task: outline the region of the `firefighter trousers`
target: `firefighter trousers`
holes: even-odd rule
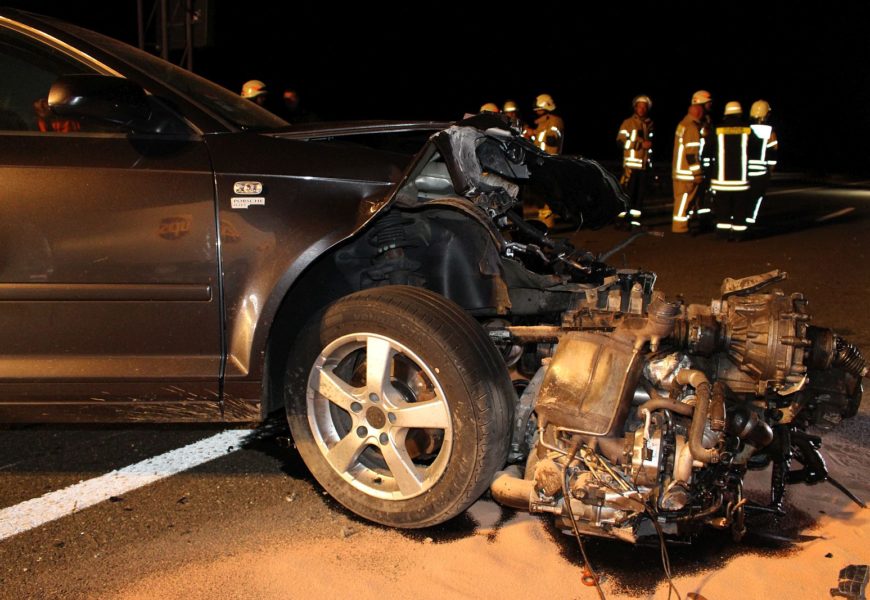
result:
[[[684,233],[688,232],[688,218],[689,210],[694,208],[699,185],[693,181],[689,181],[673,180],[674,203],[672,227],[672,232],[677,233]]]
[[[630,202],[629,208],[636,212],[629,213],[629,216],[636,218],[641,216],[647,187],[647,169],[631,169],[626,167],[621,182],[625,193],[629,196]]]
[[[717,224],[717,229],[730,229],[734,228],[739,231],[746,228],[746,218],[752,214],[748,213],[750,198],[750,193],[747,189],[746,191],[716,191],[714,198],[714,212]]]

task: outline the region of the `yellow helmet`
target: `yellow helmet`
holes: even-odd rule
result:
[[[708,91],[704,90],[698,90],[693,94],[691,102],[692,105],[705,104],[712,101],[712,96]]]
[[[736,101],[731,101],[726,104],[724,111],[725,116],[738,114],[742,114],[743,111],[740,103]]]
[[[486,112],[491,113],[499,113],[500,111],[497,105],[493,102],[484,103],[480,108],[479,112],[484,113]]]
[[[518,107],[516,103],[512,100],[508,100],[504,103],[502,111],[505,113],[512,113],[517,111]]]
[[[750,117],[755,118],[762,119],[766,118],[771,110],[771,108],[768,102],[764,100],[756,100],[752,105],[750,111]]]
[[[535,105],[535,109],[541,109],[550,112],[555,110],[556,106],[552,98],[549,94],[541,94],[536,97]]]
[[[259,80],[249,80],[243,85],[241,95],[244,98],[253,98],[267,93],[266,84]]]
[[[653,108],[652,107],[652,102],[649,96],[643,95],[638,95],[633,99],[632,103],[632,107],[636,106],[637,103],[642,102],[646,103],[649,109]]]

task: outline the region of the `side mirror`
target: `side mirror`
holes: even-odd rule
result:
[[[148,130],[146,123],[151,115],[151,109],[144,88],[124,78],[94,74],[62,75],[56,80],[49,91],[48,104],[53,113],[61,117],[90,120],[117,125],[134,130]]]

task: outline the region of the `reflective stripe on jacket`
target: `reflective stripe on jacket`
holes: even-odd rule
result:
[[[778,143],[775,131],[770,125],[761,123],[751,124],[752,134],[749,139],[748,161],[749,177],[765,175],[776,165],[776,159]]]
[[[647,150],[643,146],[643,141],[651,141],[654,133],[652,120],[648,118],[642,118],[634,114],[622,123],[617,138],[623,149],[623,167],[631,169],[644,169],[649,166],[652,153],[651,149]]]
[[[702,127],[700,122],[693,119],[691,115],[686,115],[678,125],[675,132],[674,150],[672,166],[672,175],[675,180],[686,181],[694,181],[695,177],[701,174],[700,156],[703,149]]]
[[[551,113],[547,113],[535,119],[535,126],[532,139],[534,144],[542,150],[550,154],[561,154],[564,138],[564,124],[562,118]]]
[[[749,137],[753,130],[738,119],[731,119],[726,117],[722,124],[715,128],[716,140],[716,163],[714,171],[715,175],[711,180],[711,189],[718,191],[745,191],[749,189],[748,172],[748,153]]]

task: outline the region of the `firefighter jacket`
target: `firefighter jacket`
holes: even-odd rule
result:
[[[734,192],[745,191],[749,189],[748,173],[748,153],[749,137],[753,132],[740,115],[729,115],[714,130],[716,147],[715,162],[710,188],[719,192]]]
[[[562,150],[564,137],[564,124],[562,118],[552,113],[545,113],[536,119],[532,139],[536,146],[549,154],[560,154]]]
[[[653,122],[649,117],[641,118],[636,113],[622,122],[617,138],[623,149],[623,166],[627,169],[647,169],[651,163],[652,148],[646,150],[643,146],[644,141],[652,141],[654,131]]]
[[[748,148],[748,177],[756,177],[765,175],[771,172],[776,164],[778,144],[776,134],[771,125],[761,123],[752,123],[750,127],[752,133],[749,137]]]
[[[675,133],[674,149],[672,167],[672,173],[674,180],[686,182],[694,182],[696,177],[701,175],[700,157],[703,150],[702,124],[691,116],[687,114],[677,127]]]

